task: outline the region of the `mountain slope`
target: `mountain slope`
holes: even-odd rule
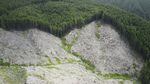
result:
[[[150,58],[150,23],[147,21],[138,16],[122,10],[118,8],[110,6],[102,5],[98,3],[93,2],[90,0],[45,0],[41,2],[41,0],[34,0],[30,2],[26,2],[25,0],[17,1],[19,2],[14,5],[15,1],[11,0],[3,1],[5,0],[1,1],[0,2],[1,6],[0,4],[1,11],[5,11],[0,14],[0,27],[4,29],[5,30],[13,31],[14,30],[20,31],[24,31],[28,29],[37,28],[44,31],[48,32],[56,36],[62,37],[74,28],[76,27],[80,27],[85,25],[92,21],[99,19],[103,20],[105,22],[112,24],[116,29],[119,33],[127,39],[129,43],[132,47],[134,49],[138,52],[142,54],[142,57],[147,61],[147,63]],[[149,84],[149,74],[149,62],[144,68],[142,78],[143,82]],[[6,62],[5,64],[1,59],[1,65],[10,65]],[[90,65],[93,67],[91,63]],[[23,1],[24,3],[21,2]],[[66,47],[69,48],[71,47]]]
[[[101,52],[101,49],[98,49],[92,45],[93,41],[97,42],[95,45],[100,46],[104,44],[99,43],[97,43],[102,41],[99,39],[99,41],[95,35],[97,33],[94,31],[90,31],[93,29],[97,29],[97,26],[95,22],[93,22],[80,29],[78,29],[78,34],[75,38],[72,35],[76,30],[71,31],[71,32],[63,38],[67,38],[66,42],[65,44],[64,40],[46,32],[41,31],[35,28],[29,29],[30,30],[19,31],[15,30],[11,31],[7,31],[3,29],[0,30],[0,56],[1,60],[0,71],[0,83],[3,84],[67,84],[112,84],[112,83],[116,84],[121,83],[128,84],[132,84],[137,81],[137,76],[139,73],[143,64],[142,59],[139,57],[135,57],[130,53],[123,58],[122,58],[120,54],[116,56],[116,57],[118,61],[122,61],[123,62],[116,66],[121,68],[115,68],[116,63],[114,62],[108,61],[108,55],[102,54],[105,56],[97,55],[98,53],[95,52]],[[92,34],[90,38],[95,39],[93,40],[89,40],[90,45],[89,43],[88,45],[93,47],[93,48],[89,47],[89,49],[87,49],[84,46],[86,43],[79,47],[78,46],[75,48],[76,44],[82,44],[82,42],[77,42],[80,40],[82,41],[88,39],[90,34],[89,31]],[[83,55],[79,56],[73,52],[71,52],[77,49],[81,49],[83,48],[86,50],[82,53],[87,53],[90,55]],[[104,27],[99,27],[100,30],[104,28],[109,29],[109,27],[105,25],[102,26]],[[100,34],[100,38],[103,36],[103,38],[107,38],[104,34]],[[101,57],[101,58],[94,59],[92,60],[90,59],[96,57],[94,56]],[[108,72],[106,74],[105,70],[99,68],[97,67],[105,68]],[[96,49],[98,51],[94,52],[90,49]],[[110,30],[108,31],[112,33],[114,29]],[[112,35],[111,38],[115,37],[116,36]],[[70,40],[71,44],[67,43]],[[103,62],[100,61],[107,61],[107,63]],[[125,48],[127,46],[121,45]],[[87,37],[88,38],[83,38],[83,36]],[[118,35],[116,31],[114,33]],[[122,39],[118,39],[119,42]],[[89,54],[87,50],[90,50]],[[127,51],[123,50],[121,51],[125,52]],[[116,61],[113,58],[112,61]],[[68,38],[70,38],[73,37],[72,39],[69,39]],[[130,48],[126,48],[127,50]],[[116,53],[118,52],[114,52],[114,54]],[[130,52],[134,53],[133,51]],[[106,48],[105,45],[104,48]],[[73,46],[70,45],[72,44]],[[91,56],[90,58],[88,57]],[[124,61],[121,60],[126,60]]]
[[[96,0],[101,3],[102,3],[116,6],[126,10],[134,13],[140,16],[144,17],[144,18],[149,20],[150,18],[150,9],[149,11],[150,7],[150,1],[148,0]]]

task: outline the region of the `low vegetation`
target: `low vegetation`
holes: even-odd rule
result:
[[[3,66],[10,66],[10,63],[2,61],[4,60],[2,59],[0,59],[0,65]]]
[[[4,83],[9,84],[24,84],[26,80],[27,74],[26,75],[26,70],[23,68],[19,66],[1,66],[0,69],[0,76],[4,78],[2,78],[4,81]]]
[[[94,64],[93,64],[88,60],[87,60],[79,53],[77,53],[73,52],[72,54],[80,58],[83,63],[83,67],[84,65],[86,69],[91,71],[94,72],[95,72],[96,68]]]
[[[94,72],[95,72],[95,67],[90,61],[85,59],[80,53],[72,52],[71,53],[71,48],[74,42],[75,43],[77,39],[77,37],[74,37],[76,38],[72,38],[74,39],[72,43],[70,44],[67,43],[65,38],[62,38],[62,45],[63,43],[62,47],[68,52],[81,59],[82,60],[78,62],[80,63],[82,61],[81,65],[82,63],[83,67],[84,65],[86,69],[91,71]],[[68,62],[72,63],[75,61],[71,60],[68,60]]]
[[[103,76],[107,79],[112,79],[110,78],[117,79],[130,80],[132,77],[126,74],[119,74],[115,73],[113,74],[109,73],[111,74],[104,74]]]
[[[141,72],[140,80],[142,81],[142,84],[150,84],[150,61],[148,62],[146,62],[144,66],[142,71]]]

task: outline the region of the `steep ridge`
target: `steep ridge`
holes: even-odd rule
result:
[[[136,76],[139,73],[134,73],[137,69],[138,72],[142,66],[142,59],[138,58],[138,56],[136,60],[132,55],[128,54],[123,55],[119,53],[119,51],[110,52],[104,44],[102,39],[107,38],[110,33],[110,38],[117,38],[113,36],[118,34],[107,25],[97,26],[101,23],[92,22],[81,29],[76,29],[72,31],[61,40],[61,39],[50,34],[39,30],[35,28],[23,31],[15,31],[17,30],[8,31],[0,28],[0,52],[1,52],[0,56],[1,60],[0,73],[0,83],[3,84],[121,84],[119,83],[128,84],[133,84],[137,81]],[[106,48],[108,50],[105,53],[100,50],[99,51],[100,47]],[[132,72],[132,68],[133,62],[135,62],[134,69],[133,71],[134,75],[129,72]],[[121,68],[123,64],[126,68],[130,67],[129,71]],[[108,35],[104,27],[108,28]],[[81,42],[82,46],[78,46],[79,42]],[[126,47],[126,43],[120,47]],[[82,52],[77,51],[78,49],[81,50],[85,50]],[[118,38],[119,42],[123,40]],[[106,45],[112,45],[110,42]],[[123,48],[122,52],[126,52]],[[78,54],[72,52],[79,52]],[[112,52],[115,54],[111,56]],[[120,64],[116,64],[117,61]],[[105,70],[108,73],[104,73]],[[131,50],[130,52],[135,53]],[[103,55],[100,53],[104,53]],[[63,39],[66,38],[66,40]],[[91,50],[91,52],[88,51]],[[107,36],[102,36],[105,35]],[[118,45],[113,45],[116,46]],[[128,51],[128,46],[127,49]]]

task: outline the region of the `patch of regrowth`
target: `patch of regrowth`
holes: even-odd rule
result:
[[[99,40],[100,38],[100,34],[99,29],[101,26],[101,24],[98,20],[96,23],[96,28],[95,35]]]
[[[0,66],[0,75],[3,79],[6,84],[25,84],[26,79],[27,77],[26,70],[20,66]]]
[[[122,74],[114,73],[111,73],[107,74],[102,74],[103,77],[107,79],[118,79],[129,80],[133,78],[131,76],[127,74]]]
[[[71,50],[71,48],[75,42],[76,42],[78,38],[80,33],[78,32],[76,37],[72,38],[72,42],[70,43],[67,42],[65,37],[62,38],[62,48],[68,52],[72,51]]]
[[[138,66],[134,63],[133,62],[132,67],[135,71],[136,72],[138,72],[136,67]]]
[[[84,57],[79,53],[71,52],[71,48],[73,44],[74,43],[75,43],[78,37],[75,37],[71,44],[69,44],[67,43],[65,38],[62,38],[62,44],[63,44],[62,48],[66,50],[68,52],[81,59],[82,63],[83,61],[82,65],[85,66],[86,69],[91,71],[94,72],[95,72],[96,69],[94,65],[88,60],[84,59]],[[68,62],[72,63],[76,60],[72,60],[68,59]],[[78,35],[79,37],[79,34]]]
[[[142,84],[140,80],[136,79],[138,80],[133,80],[133,84]]]
[[[3,59],[0,59],[0,66],[10,66],[10,63],[6,62],[5,63]]]
[[[55,57],[56,62],[59,64],[61,64],[61,60],[59,58]]]
[[[119,81],[119,84],[124,84],[124,81]]]
[[[79,62],[73,59],[69,58],[68,60],[67,58],[68,63],[72,63]]]
[[[80,35],[80,32],[77,32],[77,36],[73,38],[73,39],[71,43],[71,45],[75,44]]]
[[[100,21],[96,21],[96,28],[102,27],[101,26],[101,25]]]
[[[100,39],[100,34],[97,30],[95,33],[95,36],[98,38],[96,39]]]
[[[72,51],[71,50],[72,45],[67,43],[65,38],[62,38],[62,48],[68,52]]]
[[[51,69],[57,69],[58,71],[59,68],[53,65],[49,66],[45,66],[46,68]]]
[[[48,63],[44,64],[39,64],[41,63],[37,64],[29,64],[31,63],[27,64],[12,64],[8,62],[6,62],[2,59],[0,59],[0,66],[40,66],[49,65],[53,65],[53,63],[49,57],[48,56],[44,56],[48,59]]]
[[[73,52],[72,54],[78,57],[82,60],[83,64],[81,65],[84,65],[86,69],[91,71],[94,72],[95,72],[95,69],[96,71],[95,65],[94,65],[88,60],[84,59],[82,55],[79,53]]]
[[[46,55],[45,57],[48,59],[48,64],[46,65],[53,65],[53,63],[50,58],[50,57]]]

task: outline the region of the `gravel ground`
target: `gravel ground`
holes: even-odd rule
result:
[[[79,64],[59,64],[61,65],[57,65],[53,67],[27,67],[27,72],[29,75],[27,79],[27,80],[26,84],[120,84],[121,81],[123,81],[123,84],[133,84],[133,82],[129,80],[110,79],[104,79],[99,77],[95,74],[85,69],[85,67],[84,67]]]
[[[7,62],[11,64],[28,65],[38,65],[51,64],[51,63],[55,64],[59,61],[63,63],[67,62],[67,59],[70,59],[79,60],[75,58],[77,57],[70,56],[70,54],[68,53],[63,49],[62,48],[61,40],[58,38],[52,35],[34,28],[29,30],[23,31],[8,31],[1,29],[0,30],[0,58],[3,59],[4,62]]]
[[[0,64],[4,66],[0,66],[0,84],[123,84],[133,84],[133,79],[117,79],[111,78],[107,79],[103,76],[86,69],[85,65],[80,58],[77,57],[63,49],[63,45],[60,38],[54,36],[48,33],[39,30],[34,28],[24,31],[7,31],[0,28],[0,60]],[[73,45],[70,52],[77,52],[81,54],[86,59],[91,61],[95,65],[97,70],[102,72],[129,73],[135,73],[135,68],[138,72],[142,66],[142,62],[140,58],[134,56],[138,55],[131,51],[128,46],[125,42],[120,39],[119,35],[116,31],[112,29],[110,25],[104,24],[99,28],[97,28],[96,24],[97,23],[93,22],[81,29],[76,29],[72,31],[65,37],[67,42]],[[7,67],[8,63],[13,64],[18,64],[13,66]],[[23,71],[26,74],[22,74],[22,69]],[[100,38],[96,34],[100,34]]]
[[[97,70],[102,72],[105,73],[116,73],[125,74],[136,75],[136,72],[140,71],[143,64],[143,62],[139,55],[132,50],[131,50],[129,46],[126,42],[122,40],[119,34],[114,30],[112,26],[107,24],[101,23],[101,26],[99,27],[96,22],[93,22],[87,25],[83,28],[78,31],[80,33],[77,40],[76,41],[73,45],[71,51],[73,52],[80,53],[84,58],[89,60],[95,65]],[[69,34],[65,37],[68,43],[69,43],[70,39],[76,38],[75,36],[77,36],[76,30],[69,32],[73,34]],[[98,33],[99,36],[95,35]]]

